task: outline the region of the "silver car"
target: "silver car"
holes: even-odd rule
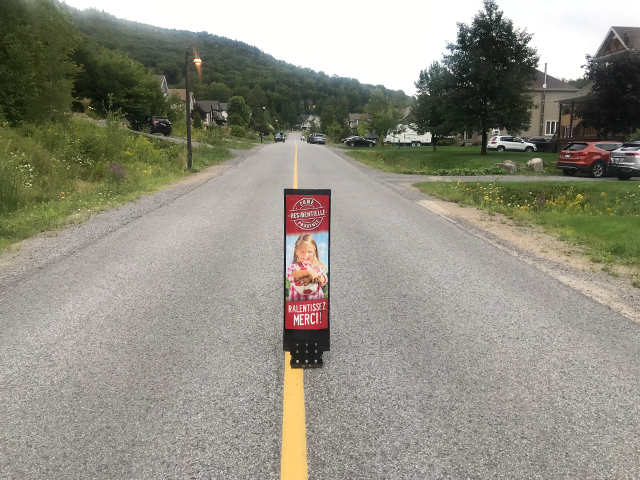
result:
[[[640,141],[626,142],[619,148],[615,150],[611,153],[608,172],[621,180],[628,180],[635,176],[640,177]]]

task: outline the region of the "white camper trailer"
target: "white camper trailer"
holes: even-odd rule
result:
[[[426,132],[420,135],[416,132],[417,127],[413,124],[406,126],[400,126],[395,130],[400,132],[393,134],[391,130],[384,139],[384,143],[388,145],[415,146],[430,145],[432,137],[430,133]],[[404,131],[402,131],[402,127],[404,127]]]

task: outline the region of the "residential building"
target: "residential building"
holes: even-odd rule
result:
[[[302,131],[308,131],[313,127],[320,128],[321,124],[320,116],[315,115],[307,114],[303,114],[298,116],[298,124]]]
[[[370,119],[370,115],[366,113],[349,113],[347,118],[345,118],[344,123],[348,126],[352,133],[357,133],[357,129],[359,125],[366,121]]]
[[[181,100],[186,104],[186,89],[168,89],[168,93],[169,95],[178,94]],[[195,101],[194,97],[193,92],[189,91],[190,110],[193,111],[195,105]]]
[[[567,144],[573,141],[592,141],[599,140],[598,133],[595,129],[582,125],[579,118],[575,114],[575,109],[577,105],[587,100],[593,86],[593,82],[572,94],[554,100],[558,107],[557,113],[558,119],[557,133],[553,140],[554,151],[559,151]],[[623,52],[640,52],[640,27],[632,27],[612,26],[609,30],[592,59],[605,61]],[[617,140],[624,140],[625,134],[613,136]]]

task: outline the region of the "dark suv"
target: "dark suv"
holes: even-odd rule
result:
[[[171,134],[172,130],[172,124],[167,118],[155,116],[148,116],[141,120],[132,122],[132,129],[137,130],[144,131],[150,133],[161,133],[167,136]]]

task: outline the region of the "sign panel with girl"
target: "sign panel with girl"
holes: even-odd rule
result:
[[[284,290],[285,311],[284,326],[284,351],[290,351],[292,342],[320,343],[322,350],[329,350],[329,297],[330,275],[329,265],[330,213],[330,190],[309,190],[285,189],[285,267]]]

